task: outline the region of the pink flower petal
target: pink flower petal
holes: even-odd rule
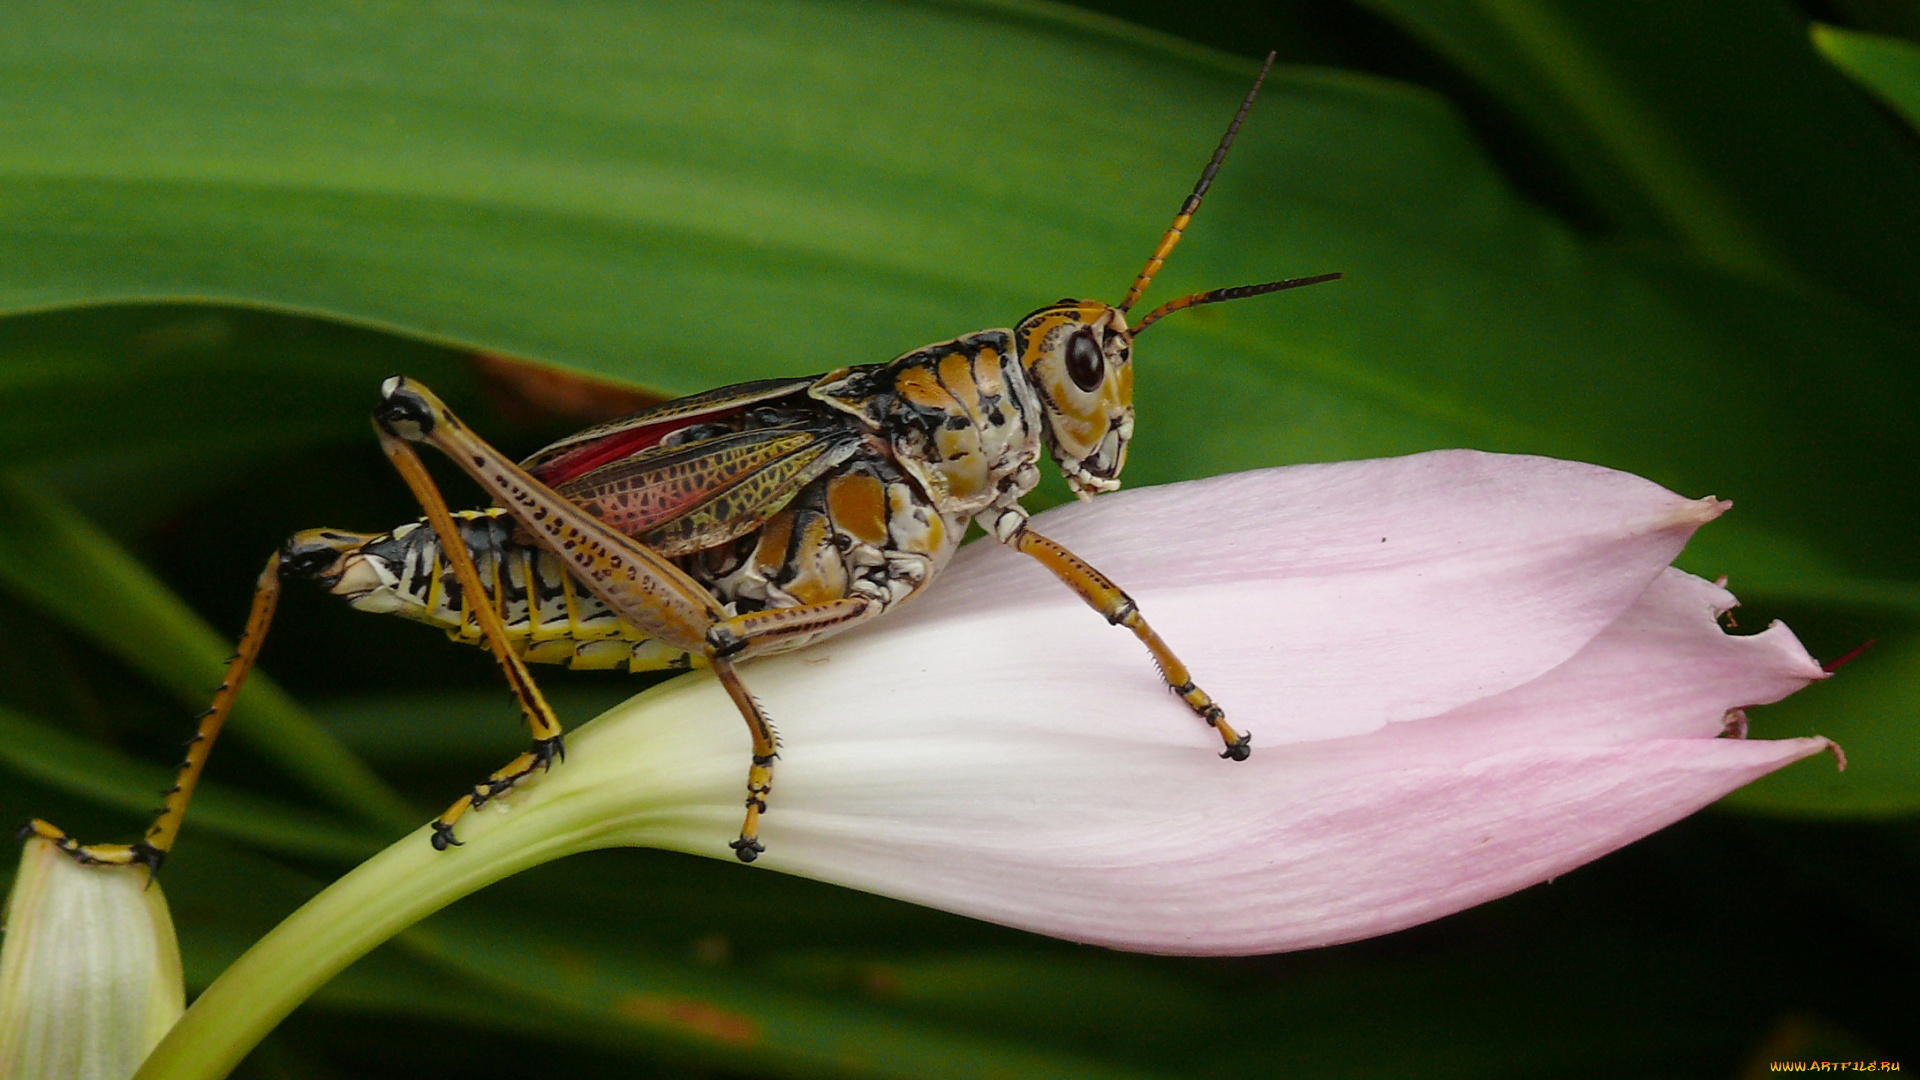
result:
[[[1351,940],[1425,921],[1550,877],[1675,821],[1762,774],[1826,748],[1824,739],[1753,743],[1713,738],[1727,709],[1778,697],[1820,675],[1817,667],[1786,633],[1730,639],[1699,603],[1705,583],[1675,573],[1579,655],[1536,682],[1443,715],[1357,737],[1268,748],[1239,766],[1191,755],[1179,759],[1135,716],[1091,717],[1076,740],[990,725],[984,746],[960,707],[918,722],[896,717],[894,727],[917,727],[925,758],[890,768],[853,745],[824,746],[827,734],[793,735],[793,760],[820,753],[835,811],[814,812],[828,792],[787,785],[793,819],[767,822],[772,865],[1078,940],[1161,952],[1261,952]],[[1677,636],[1659,669],[1644,676],[1622,668],[1651,626]],[[1071,693],[1028,686],[1029,698],[1052,703],[1047,729],[1073,721]]]
[[[1259,734],[1250,762],[1219,761],[1217,739],[1161,687],[1139,645],[1008,551],[966,552],[947,587],[897,623],[743,669],[784,736],[763,864],[1077,940],[1152,951],[1249,954],[1349,940],[1431,919],[1555,875],[1678,819],[1756,777],[1828,746],[1821,738],[1759,743],[1716,738],[1727,710],[1780,698],[1821,674],[1785,627],[1735,639],[1714,620],[1729,594],[1664,566],[1688,533],[1721,504],[1682,500],[1633,477],[1537,459],[1452,453],[1262,473],[1134,494],[1041,519],[1039,526],[1113,571],[1236,718]],[[719,855],[737,819],[747,740],[732,709],[710,679],[668,683],[581,732],[555,786],[619,791],[587,815],[600,843],[650,843]],[[1398,554],[1378,531],[1388,521],[1408,537]],[[1324,551],[1315,547],[1304,517],[1331,531]],[[1171,526],[1180,519],[1222,523],[1204,534]],[[1524,661],[1480,655],[1490,647],[1521,654]]]
[[[1725,589],[1670,567],[1625,614],[1568,662],[1528,684],[1383,735],[1379,748],[1402,748],[1409,754],[1454,754],[1466,748],[1481,756],[1506,748],[1552,745],[1605,745],[1664,738],[1713,738],[1723,733],[1728,710],[1775,702],[1827,676],[1785,625],[1776,622],[1758,634],[1736,636],[1722,632],[1716,617],[1737,603]],[[1590,702],[1596,710],[1586,723],[1569,723],[1567,710]]]
[[[1118,581],[1231,717],[1257,704],[1256,746],[1360,734],[1394,721],[1431,715],[1525,682],[1568,658],[1630,606],[1698,528],[1728,505],[1711,499],[1687,500],[1630,474],[1546,458],[1445,451],[1399,458],[1275,469],[1120,493],[1042,514],[1034,524]],[[979,681],[997,679],[1031,663],[1027,650],[999,628],[1015,621],[1058,639],[1077,678],[1110,691],[1106,707],[1121,708],[1157,684],[1137,645],[1087,613],[1043,568],[998,545],[983,542],[964,550],[925,598],[894,619],[861,632],[903,639],[925,629],[937,635],[970,616],[987,618],[968,633],[1004,646],[969,651]]]

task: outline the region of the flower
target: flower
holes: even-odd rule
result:
[[[1560,874],[1681,818],[1759,776],[1828,747],[1822,738],[1752,742],[1720,737],[1735,710],[1777,700],[1824,675],[1784,625],[1736,638],[1716,622],[1736,601],[1726,590],[1668,566],[1694,530],[1729,508],[1718,499],[1687,500],[1630,474],[1550,459],[1451,451],[1402,458],[1274,469],[1118,494],[1040,515],[1034,524],[1121,582],[1203,685],[1255,739],[1249,762],[1219,761],[1214,736],[1162,688],[1140,645],[1093,614],[1037,565],[988,543],[967,548],[924,600],[894,621],[742,670],[781,728],[783,748],[764,834],[768,866],[1088,943],[1171,953],[1262,953],[1349,941],[1430,920]],[[723,695],[703,680],[681,680],[641,696],[581,733],[555,783],[621,793],[593,811],[608,841],[722,854],[748,751]]]
[[[0,949],[0,1076],[12,1080],[126,1080],[184,1011],[184,985],[180,956],[167,906],[159,886],[149,886],[147,869],[140,866],[82,866],[43,838],[27,840],[8,903],[4,944]]]
[[[1557,875],[1685,816],[1744,783],[1830,746],[1820,737],[1764,742],[1725,737],[1744,707],[1775,701],[1823,675],[1785,626],[1729,637],[1716,621],[1734,597],[1669,565],[1692,533],[1730,504],[1683,498],[1628,473],[1542,458],[1450,451],[1392,459],[1274,469],[1110,495],[1036,516],[1034,524],[1117,580],[1254,745],[1248,762],[1221,761],[1217,737],[1164,688],[1138,641],[1108,624],[1034,562],[988,541],[965,549],[925,596],[901,614],[805,650],[743,664],[742,675],[780,726],[782,747],[758,864],[1076,940],[1135,950],[1201,954],[1260,953],[1348,941],[1433,919]],[[658,686],[569,735],[567,761],[461,821],[462,848],[434,853],[423,829],[356,869],[275,930],[210,987],[148,1063],[153,1076],[215,1077],[328,976],[416,919],[518,869],[589,848],[643,844],[729,858],[751,750],[740,716],[711,677],[695,673]]]

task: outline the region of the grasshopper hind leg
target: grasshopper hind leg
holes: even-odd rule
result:
[[[375,417],[383,447],[419,498],[461,578],[465,593],[484,595],[440,497],[408,443],[432,444],[490,493],[540,545],[560,559],[576,579],[622,620],[661,645],[706,659],[748,725],[753,744],[743,829],[731,848],[742,861],[753,861],[765,849],[758,836],[759,818],[766,808],[779,744],[771,726],[733,669],[734,662],[852,624],[884,610],[884,603],[869,595],[735,615],[668,556],[618,531],[548,487],[480,439],[423,387],[396,376],[383,386],[383,402]],[[489,605],[473,608],[531,722],[539,739],[560,734],[517,656],[504,646],[505,633]],[[539,766],[525,756],[497,777],[509,785]],[[441,822],[448,827],[473,804],[472,795],[451,807]],[[475,794],[492,798],[488,789]]]
[[[454,824],[468,812],[509,791],[534,773],[548,769],[557,760],[565,760],[562,735],[556,734],[548,738],[536,739],[533,747],[493,774],[452,805],[432,823],[431,845],[437,850],[443,851],[461,844],[454,834]]]
[[[502,617],[491,603],[471,552],[436,484],[408,442],[376,421],[381,447],[414,494],[440,544],[440,550],[460,584],[465,610],[475,618],[482,639],[496,659],[532,733],[535,745],[455,802],[432,823],[431,844],[442,852],[461,843],[454,835],[455,824],[468,812],[500,796],[564,756],[562,726],[518,653],[513,649]]]
[[[276,608],[284,573],[296,570],[307,573],[322,556],[302,548],[298,537],[269,558],[258,579],[247,626],[209,707],[199,715],[195,733],[186,743],[186,752],[173,784],[162,793],[165,802],[140,841],[130,844],[83,845],[53,824],[36,818],[19,831],[20,839],[44,838],[83,865],[140,865],[146,867],[150,876],[158,871],[174,844],[184,820],[186,809],[215,742],[263,645]]]

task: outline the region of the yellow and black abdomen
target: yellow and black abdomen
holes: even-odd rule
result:
[[[878,614],[915,595],[948,562],[965,530],[966,519],[946,517],[911,478],[887,458],[862,455],[806,486],[762,527],[715,547],[674,559],[731,614],[823,603],[857,595],[876,602]],[[648,671],[705,666],[704,658],[660,643],[621,619],[581,584],[551,552],[518,539],[514,521],[503,508],[455,512],[454,520],[480,574],[487,604],[501,616],[511,647],[528,663],[562,664],[574,669]],[[483,645],[477,619],[432,528],[417,521],[378,536],[311,529],[290,540],[287,551],[307,553],[308,573],[361,611],[396,615],[438,627],[454,640]],[[785,646],[797,649],[814,639],[803,637]]]
[[[528,662],[562,664],[575,669],[648,671],[691,667],[697,659],[652,640],[613,614],[601,601],[583,588],[550,552],[515,539],[515,523],[504,509],[455,512],[455,520],[488,593],[485,601],[500,614],[513,648]],[[295,538],[290,548],[309,538],[329,537],[342,557],[315,576],[359,610],[396,615],[442,628],[452,639],[481,645],[479,624],[434,532],[422,521],[379,535],[344,534],[331,530],[312,530]]]

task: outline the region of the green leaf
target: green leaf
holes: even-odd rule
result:
[[[195,708],[202,707],[221,678],[232,647],[123,550],[55,496],[19,476],[0,477],[0,586],[51,612]],[[312,789],[355,815],[385,825],[411,826],[419,815],[263,674],[252,675],[231,716],[236,735]]]
[[[1720,264],[1786,283],[1803,277],[1912,324],[1912,297],[1920,294],[1920,197],[1920,158],[1807,47],[1805,26],[1784,4],[1730,5],[1710,0],[1671,0],[1648,4],[1582,3],[1575,0],[1366,0],[1367,5],[1410,30],[1459,66],[1523,121],[1617,228],[1633,234],[1675,238]]]
[[[126,8],[108,27],[41,14],[12,39],[0,78],[23,79],[60,107],[19,117],[1,201],[0,303],[82,303],[109,295],[210,296],[314,310],[561,361],[677,391],[895,354],[910,344],[1000,322],[1060,292],[1117,293],[1164,222],[1244,80],[1141,35],[1071,39],[946,8],[770,8],[604,14],[496,11],[483,5],[443,19],[396,7],[381,18],[332,22],[287,9],[232,21],[194,10]],[[1427,97],[1361,79],[1281,72],[1262,102],[1212,200],[1164,277],[1166,290],[1335,268],[1350,280],[1301,294],[1180,316],[1142,355],[1142,479],[1153,481],[1292,459],[1401,451],[1458,441],[1596,458],[1695,490],[1796,488],[1753,509],[1792,516],[1750,546],[1785,552],[1782,578],[1846,573],[1851,544],[1823,544],[1832,466],[1884,461],[1885,425],[1842,415],[1848,439],[1798,431],[1808,405],[1850,411],[1860,400],[1822,376],[1868,377],[1908,353],[1914,339],[1814,299],[1774,293],[1661,254],[1582,242],[1511,194],[1451,115]],[[927,32],[963,55],[1007,55],[1007,76],[979,83],[963,65],[905,74],[894,43]],[[1733,440],[1699,410],[1733,392],[1741,423],[1766,422],[1767,439]],[[1050,136],[1063,111],[1114,137],[1062,154]],[[819,61],[805,70],[752,65],[764,33]],[[1905,520],[1867,523],[1883,550],[1908,533]],[[868,104],[887,94],[902,122],[881,123]],[[1905,563],[1851,569],[1875,579],[1906,575]],[[261,32],[286,45],[269,58],[252,45]],[[148,237],[151,243],[100,245],[99,235]]]
[[[115,457],[193,459],[174,471],[226,480],[263,454],[324,440],[363,436],[380,380],[399,369],[436,382],[469,406],[475,399],[465,391],[465,365],[446,350],[366,330],[272,313],[186,304],[51,311],[0,321],[0,457],[15,467],[79,467]]]
[[[486,762],[488,771],[526,748],[527,735],[517,707],[504,692],[494,689],[466,691],[429,691],[361,696],[327,701],[314,706],[315,718],[347,747],[365,759],[384,766],[414,766],[469,761]],[[649,683],[612,673],[590,685],[566,684],[542,690],[564,723],[577,724],[619,705]]]
[[[1821,53],[1851,78],[1878,97],[1916,128],[1920,130],[1920,46],[1895,38],[1816,23],[1811,28],[1812,40]]]

